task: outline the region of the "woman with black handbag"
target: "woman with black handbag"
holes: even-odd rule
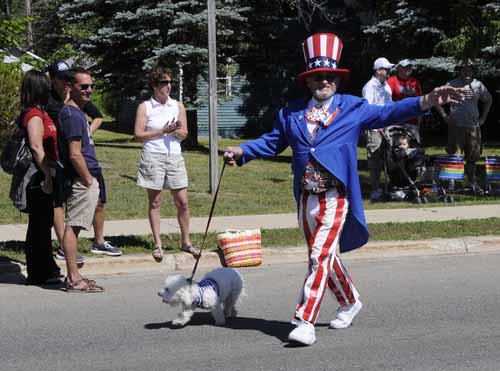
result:
[[[25,249],[27,269],[27,284],[38,285],[60,283],[60,269],[55,262],[52,253],[52,247],[51,230],[53,222],[54,188],[55,164],[58,158],[57,147],[57,131],[54,124],[44,109],[48,101],[50,84],[45,74],[39,71],[31,70],[26,73],[23,79],[21,87],[21,105],[23,110],[19,120],[21,128],[25,129],[29,145],[33,155],[33,160],[38,170],[31,179],[27,189],[27,203],[29,218]]]

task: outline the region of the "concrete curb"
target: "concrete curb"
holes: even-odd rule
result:
[[[443,255],[463,255],[483,253],[495,253],[500,252],[500,236],[482,236],[451,239],[435,239],[411,241],[372,241],[362,248],[342,255],[343,260],[383,259]],[[176,271],[191,272],[195,261],[191,255],[184,253],[166,254],[161,263],[156,263],[150,255],[128,255],[120,257],[99,257],[87,258],[85,263],[81,270],[84,275],[115,275],[145,272],[165,273]],[[263,249],[263,265],[287,264],[305,262],[307,261],[306,246],[298,247],[276,247]],[[220,266],[220,260],[217,253],[210,251],[205,251],[199,265],[199,271],[203,271]],[[0,274],[15,273],[25,273],[25,265],[14,262],[0,263]],[[58,261],[59,266],[65,269],[64,262]]]

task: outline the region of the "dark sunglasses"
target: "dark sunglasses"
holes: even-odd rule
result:
[[[93,89],[94,88],[94,84],[81,84],[80,86],[79,84],[79,89],[83,91],[85,91],[89,89],[89,88]]]
[[[312,76],[312,79],[317,82],[320,82],[325,80],[329,82],[333,82],[337,77],[337,75],[336,74],[328,73],[317,73]]]
[[[169,85],[170,83],[170,86],[173,82],[173,80],[159,80],[158,83],[158,85]]]

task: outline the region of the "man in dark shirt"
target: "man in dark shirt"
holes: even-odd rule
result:
[[[52,88],[47,109],[48,114],[58,126],[58,116],[65,103],[69,98],[69,90],[66,83],[69,76],[69,66],[63,61],[57,61],[48,66],[48,70],[52,85]],[[118,256],[122,254],[121,250],[113,246],[104,239],[104,205],[106,202],[106,196],[104,179],[101,170],[96,175],[100,185],[100,199],[96,209],[93,225],[94,233],[94,243],[91,249],[92,253],[114,256]],[[82,109],[83,113],[91,119],[90,126],[90,134],[92,135],[101,125],[103,121],[103,115],[91,101],[87,101]],[[60,245],[61,245],[64,232],[64,210],[61,203],[56,203],[54,211],[54,228]],[[56,258],[63,260],[65,259],[63,248],[59,248],[56,254]],[[83,256],[77,255],[77,263],[81,264],[85,261]]]
[[[71,180],[71,189],[66,201],[66,221],[62,243],[67,269],[67,277],[65,281],[66,292],[102,292],[104,289],[91,280],[86,279],[80,275],[76,262],[79,232],[83,229],[89,229],[92,224],[99,197],[99,182],[96,178],[101,170],[95,154],[95,150],[88,123],[82,109],[90,100],[93,86],[91,75],[88,71],[80,68],[75,68],[69,72],[69,80],[67,84],[70,94],[69,99],[60,111],[58,120],[60,132],[62,155],[65,177]]]

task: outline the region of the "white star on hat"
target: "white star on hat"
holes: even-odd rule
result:
[[[321,61],[319,60],[317,60],[314,62],[315,66],[320,66],[321,65]]]
[[[330,66],[330,62],[328,60],[324,60],[324,65],[325,67],[329,67]]]

